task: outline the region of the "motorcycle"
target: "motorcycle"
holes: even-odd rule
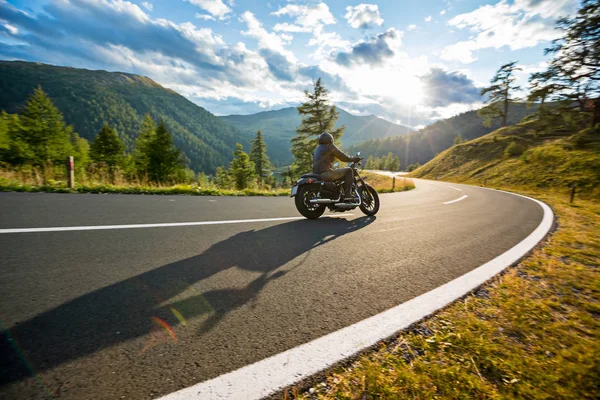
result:
[[[346,203],[342,200],[346,197],[343,188],[344,180],[330,181],[318,174],[311,173],[303,175],[292,187],[290,197],[295,197],[295,205],[300,214],[309,219],[317,219],[323,214],[326,208],[333,212],[344,212],[352,210],[359,207],[362,212],[368,216],[373,216],[378,212],[380,205],[379,197],[375,189],[363,180],[359,173],[358,168],[362,165],[361,161],[353,162],[349,165],[353,171],[353,177],[352,190],[357,200],[352,203]],[[334,167],[340,165],[335,162]],[[356,156],[361,156],[359,151]]]

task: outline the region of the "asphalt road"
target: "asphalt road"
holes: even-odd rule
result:
[[[0,233],[0,398],[149,399],[181,389],[294,347],[364,319],[428,291],[463,274],[503,253],[530,234],[542,219],[542,208],[532,201],[504,193],[460,185],[420,181],[414,191],[381,195],[381,210],[375,219],[363,216],[359,210],[313,221],[301,220],[89,231]],[[0,229],[164,223],[298,217],[291,198],[266,198],[0,193]]]

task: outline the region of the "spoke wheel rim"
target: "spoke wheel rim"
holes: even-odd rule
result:
[[[367,188],[363,188],[361,192],[362,202],[364,206],[364,208],[370,211],[374,210],[375,206],[374,198],[373,197],[370,192]]]

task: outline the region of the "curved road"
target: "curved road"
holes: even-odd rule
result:
[[[528,236],[539,224],[544,213],[537,203],[522,197],[469,186],[417,180],[417,190],[381,196],[381,213],[369,219],[356,210],[313,221],[301,219],[261,220],[265,219],[299,217],[290,198],[264,198],[0,193],[0,317],[3,331],[0,337],[0,398],[139,399],[155,398],[220,375],[331,333],[421,295],[491,260]],[[137,227],[123,230],[123,225],[197,222],[217,221],[210,225]],[[119,225],[111,229],[89,230],[88,226]],[[77,230],[38,231],[46,227],[63,227]]]

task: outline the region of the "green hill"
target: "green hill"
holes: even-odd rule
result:
[[[267,111],[249,115],[232,115],[220,117],[239,130],[248,134],[255,134],[258,129],[262,130],[267,145],[270,158],[278,164],[289,164],[292,160],[292,155],[290,151],[290,140],[294,137],[296,128],[302,120],[295,107],[291,107],[273,111]],[[381,138],[405,134],[411,131],[410,127],[395,124],[375,116],[357,116],[338,108],[339,118],[336,126],[346,125],[346,129],[341,141],[342,145],[347,147],[371,138]]]
[[[237,141],[247,146],[250,137],[238,132],[227,123],[173,91],[165,88],[148,78],[137,75],[117,72],[95,71],[35,63],[11,61],[0,61],[0,109],[12,113],[19,112],[36,86],[40,85],[64,115],[66,122],[73,125],[75,131],[88,140],[93,140],[105,121],[114,127],[129,148],[134,144],[144,113],[149,113],[156,120],[163,118],[173,135],[175,144],[182,150],[189,162],[190,167],[198,171],[213,172],[217,166],[229,164]]]
[[[408,165],[416,163],[424,164],[432,159],[439,153],[452,146],[456,137],[460,134],[464,140],[475,139],[491,132],[501,126],[498,121],[490,127],[484,127],[481,119],[474,110],[443,120],[434,123],[424,128],[406,135],[392,137],[381,139],[370,140],[350,146],[347,150],[351,152],[361,151],[364,156],[382,157],[390,152],[400,157],[401,169],[405,169]],[[532,114],[536,111],[536,107],[527,108],[526,104],[516,103],[511,103],[509,111],[509,118],[508,123],[511,125],[519,122],[528,115]]]
[[[437,179],[468,183],[528,188],[549,188],[565,190],[575,184],[579,191],[596,197],[600,196],[600,134],[592,129],[583,130],[574,134],[570,131],[556,130],[545,131],[538,129],[536,121],[530,121],[497,130],[480,138],[456,145],[445,151],[423,166],[413,172],[411,176],[433,179]]]

